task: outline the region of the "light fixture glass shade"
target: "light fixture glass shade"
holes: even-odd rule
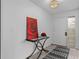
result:
[[[51,0],[50,5],[51,8],[55,8],[58,7],[59,3],[59,1],[55,0]]]

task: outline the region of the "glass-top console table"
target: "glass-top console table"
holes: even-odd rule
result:
[[[35,44],[35,48],[33,52],[31,53],[32,54],[25,59],[30,59],[30,58],[34,53],[36,50],[37,49],[38,49],[40,53],[39,54],[37,58],[38,59],[39,59],[39,58],[41,55],[42,51],[47,52],[49,51],[44,49],[44,45],[46,41],[49,37],[47,36],[39,36],[39,37],[35,39],[37,39],[36,42],[34,38],[34,41],[30,41],[33,42]],[[42,41],[44,42],[41,42]]]

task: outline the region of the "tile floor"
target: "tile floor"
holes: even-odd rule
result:
[[[77,49],[70,48],[69,55],[68,54],[68,59],[79,59],[79,50]],[[51,44],[51,45],[45,48],[45,49],[50,51],[56,47],[56,45],[55,44]],[[49,53],[47,53],[43,51],[39,59],[41,59],[48,54]],[[39,53],[39,52],[35,54],[29,59],[37,59],[37,57]]]

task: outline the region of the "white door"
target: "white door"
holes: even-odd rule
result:
[[[75,29],[75,22],[76,20],[74,16],[70,16],[72,17],[68,17],[67,23],[68,21],[67,29],[67,33],[64,33],[68,36],[65,37],[67,37],[66,41],[67,39],[66,43],[67,41],[67,47],[71,48],[75,48],[75,44],[76,40],[75,35],[76,34]]]

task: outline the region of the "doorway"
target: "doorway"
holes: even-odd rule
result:
[[[67,47],[71,48],[75,48],[76,36],[75,38],[76,34],[76,33],[75,29],[76,31],[75,26],[76,26],[75,21],[76,21],[75,16],[70,16],[69,18],[68,16],[67,23],[67,33],[65,33],[67,36],[67,40],[66,38],[67,44],[66,42],[67,46]]]

